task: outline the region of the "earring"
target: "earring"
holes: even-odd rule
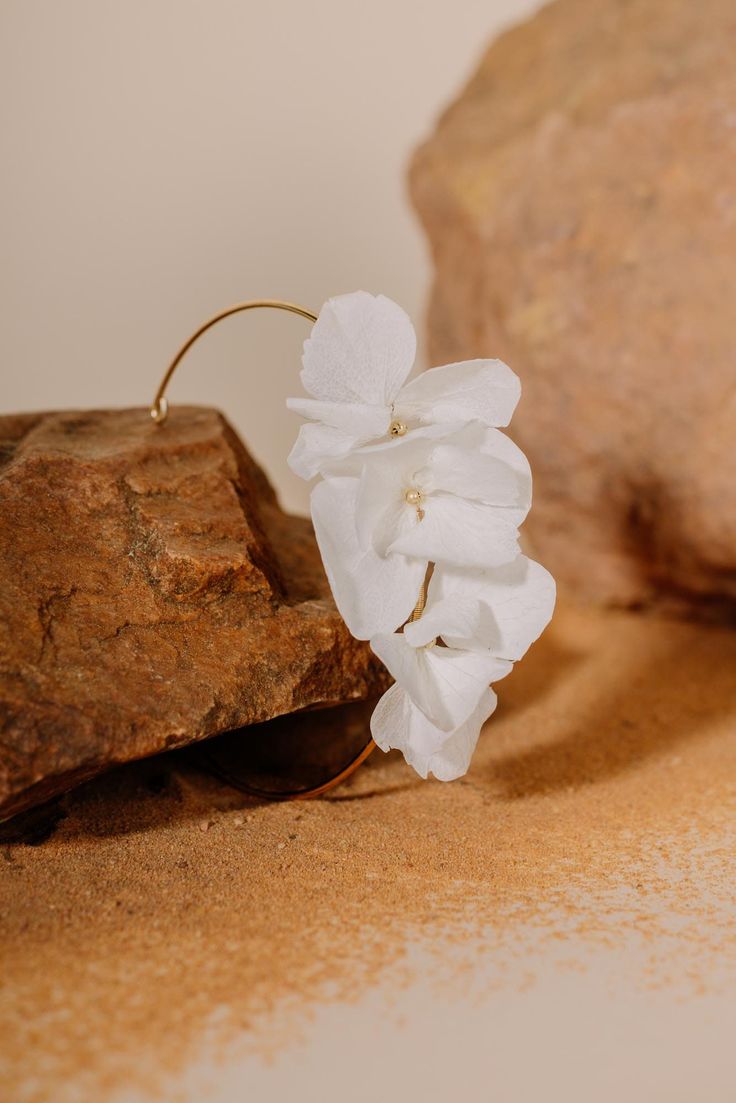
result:
[[[220,758],[222,741],[201,748],[206,764],[227,781],[258,796],[280,799],[320,795],[347,778],[375,748],[398,749],[421,776],[450,781],[466,773],[481,729],[498,702],[491,685],[505,677],[552,617],[556,585],[546,570],[520,552],[518,530],[531,505],[531,473],[525,455],[501,430],[508,425],[520,396],[520,380],[503,361],[479,359],[433,368],[406,382],[414,363],[417,339],[407,314],[389,298],[357,292],[330,299],[317,314],[293,303],[267,299],[237,304],[208,319],[180,348],[163,377],[149,413],[163,427],[169,411],[165,393],[174,371],[191,346],[216,323],[236,313],[264,307],[288,311],[315,323],[304,345],[301,378],[308,397],[287,400],[287,407],[305,418],[288,462],[302,479],[318,478],[309,498],[315,534],[336,606],[354,637],[367,641],[395,681],[372,711],[369,737],[364,712],[334,720],[328,733],[325,713],[311,714],[302,739],[295,736],[293,720],[279,735],[270,723],[229,738],[229,755]],[[314,736],[310,762],[301,777],[295,754],[308,743],[307,730]],[[353,730],[361,746],[341,746]],[[285,766],[291,781],[283,786]]]

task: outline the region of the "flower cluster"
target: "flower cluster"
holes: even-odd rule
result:
[[[519,378],[500,360],[475,360],[434,368],[405,383],[414,363],[416,338],[406,312],[388,298],[357,292],[328,300],[304,346],[302,382],[311,398],[287,400],[288,407],[307,418],[289,458],[290,467],[303,478],[322,477],[311,493],[311,512],[322,559],[339,610],[354,637],[366,639],[396,681],[376,706],[371,723],[373,738],[382,749],[399,748],[419,774],[449,781],[466,772],[481,727],[497,704],[490,684],[504,677],[546,625],[554,607],[555,585],[548,571],[519,552],[518,529],[531,505],[531,474],[525,455],[498,428],[508,425],[520,395]]]

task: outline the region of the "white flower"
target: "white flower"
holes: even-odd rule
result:
[[[525,517],[531,502],[531,478],[527,461],[519,449],[498,430],[485,428],[477,423],[440,437],[437,426],[419,430],[411,437],[380,447],[369,447],[327,469],[327,477],[311,491],[311,512],[321,554],[339,611],[354,636],[364,639],[397,629],[411,614],[429,562],[471,567],[495,566],[513,560],[518,553],[518,527]]]
[[[488,686],[504,677],[550,620],[555,598],[554,580],[541,566],[521,555],[512,562],[491,570],[476,571],[436,568],[430,581],[425,608],[420,618],[405,625],[403,632],[374,637],[370,645],[397,682],[380,700],[371,719],[372,736],[381,749],[400,748],[407,760],[424,778],[430,772],[443,781],[465,774],[482,725],[495,708],[496,698]]]
[[[399,685],[395,683],[380,699],[371,717],[371,732],[376,745],[383,750],[397,749],[402,752],[407,762],[424,779],[431,773],[439,781],[451,781],[466,774],[482,726],[496,708],[497,698],[491,689],[486,690],[472,715],[454,732],[446,733],[432,724]]]
[[[491,684],[505,676],[550,619],[555,597],[554,582],[545,570],[519,553],[518,530],[531,505],[531,475],[525,455],[498,429],[509,422],[521,392],[517,377],[499,360],[476,360],[433,369],[406,383],[415,355],[415,335],[407,315],[392,301],[360,292],[330,300],[323,308],[304,349],[302,380],[310,398],[289,400],[288,406],[308,418],[288,461],[302,477],[324,476],[311,493],[311,512],[321,555],[337,606],[354,637],[367,639],[396,681],[376,706],[371,722],[372,737],[382,749],[399,748],[419,774],[449,781],[466,772],[481,728],[497,703]],[[431,574],[422,615],[410,620],[431,568]]]
[[[523,555],[519,555],[513,561],[491,569],[469,570],[444,564],[434,570],[428,588],[425,610],[419,621],[406,625],[404,632],[415,646],[420,646],[422,639],[440,635],[448,647],[489,649],[496,657],[515,662],[520,659],[549,623],[554,609],[556,594],[555,581],[544,567]],[[456,611],[469,606],[475,609],[474,619],[464,627],[458,624]]]
[[[323,480],[314,487],[311,498],[312,518],[323,563],[337,607],[352,634],[359,639],[368,639],[376,633],[391,632],[402,624],[410,615],[415,606],[427,569],[428,562],[398,554],[379,556],[369,540],[365,546],[359,543],[356,522],[359,479],[351,477],[336,477]]]
[[[500,360],[473,360],[449,365],[424,372],[406,385],[415,358],[416,340],[413,326],[404,311],[388,298],[360,291],[331,299],[324,305],[304,347],[302,381],[311,398],[286,400],[289,408],[311,420],[302,427],[288,461],[293,470],[303,478],[312,478],[329,462],[342,457],[367,444],[399,436],[410,437],[420,426],[433,425],[459,426],[475,419],[492,428],[508,425],[520,395],[519,378]]]
[[[451,780],[466,773],[482,725],[495,708],[496,698],[489,684],[506,676],[512,668],[511,663],[479,650],[460,650],[440,646],[435,641],[413,647],[403,633],[374,637],[370,644],[396,681],[378,703],[371,718],[371,730],[374,741],[383,750],[400,749],[408,762],[425,778],[429,770],[442,780]]]
[[[371,648],[384,664],[397,683],[434,726],[446,734],[455,731],[470,718],[491,683],[500,680],[510,672],[512,664],[481,650],[463,650],[442,646],[432,639],[416,645],[410,643],[404,632],[387,635],[378,635],[371,640]],[[420,628],[423,617],[415,625]]]

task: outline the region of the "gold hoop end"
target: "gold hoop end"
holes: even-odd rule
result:
[[[154,402],[149,411],[151,418],[156,424],[161,425],[166,421],[168,410],[168,403],[164,395],[169,382],[178,365],[187,352],[198,339],[213,326],[231,315],[256,308],[270,308],[282,310],[298,315],[314,323],[317,319],[317,314],[299,305],[280,300],[255,300],[237,304],[222,311],[215,315],[198,328],[181,347],[167,369],[157,392]]]
[[[156,399],[149,412],[152,419],[157,425],[161,425],[165,422],[168,415],[168,401],[164,396]]]

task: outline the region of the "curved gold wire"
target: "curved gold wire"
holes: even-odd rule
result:
[[[255,300],[236,304],[217,313],[201,325],[182,345],[169,365],[161,381],[150,409],[150,415],[156,424],[163,425],[167,419],[169,406],[164,394],[177,367],[186,354],[201,336],[219,322],[234,314],[258,308],[267,308],[283,310],[301,316],[312,322],[317,321],[317,315],[306,308],[290,302],[279,300]]]
[[[242,302],[218,312],[202,324],[181,346],[170,363],[161,381],[150,409],[150,415],[156,424],[161,426],[166,422],[169,406],[165,393],[171,379],[180,362],[200,337],[219,322],[235,314],[259,308],[279,309],[298,315],[312,322],[317,321],[317,314],[304,307],[287,301],[266,299]],[[271,793],[236,781],[222,772],[218,773],[225,781],[239,789],[257,797],[274,800],[291,800],[318,797],[338,785],[355,771],[368,757],[377,746],[370,737],[368,743],[354,759],[335,776],[319,786],[312,788]]]
[[[227,771],[209,758],[206,753],[206,748],[202,748],[204,760],[208,763],[211,772],[236,789],[263,800],[280,801],[290,801],[316,798],[336,787],[354,773],[376,748],[375,741],[371,738],[354,759],[337,774],[320,785],[312,788],[275,791],[261,789],[257,786],[234,779]]]

